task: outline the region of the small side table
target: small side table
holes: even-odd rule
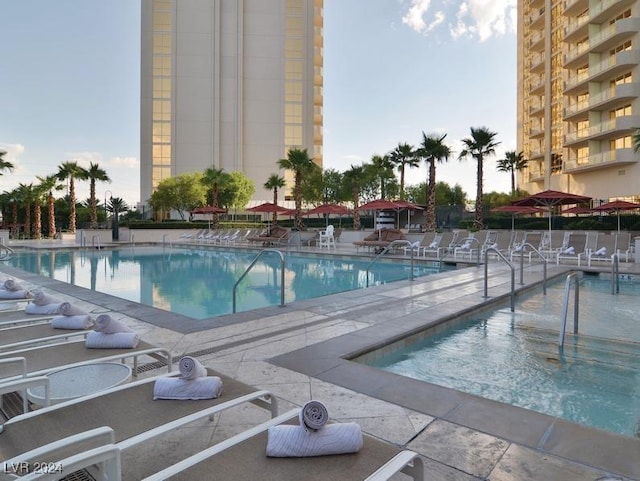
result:
[[[117,386],[126,382],[131,378],[132,372],[131,368],[125,364],[113,362],[101,362],[66,368],[52,372],[47,375],[50,380],[50,404],[55,404],[92,394]],[[45,404],[45,391],[43,386],[38,386],[27,390],[27,396],[30,402],[40,406]]]

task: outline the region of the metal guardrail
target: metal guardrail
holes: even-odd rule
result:
[[[471,253],[476,249],[476,255],[477,267],[479,267],[481,258],[482,243],[478,239],[474,237],[467,237],[462,239],[461,239],[455,247],[453,247],[453,254],[454,260],[456,257],[456,249],[462,247],[467,242],[469,246],[468,252],[470,253],[470,260],[471,258]],[[470,247],[475,243],[477,244],[477,248]],[[465,248],[463,251],[467,251]]]
[[[520,280],[519,284],[524,285],[523,275],[524,269],[524,248],[528,246],[534,252],[542,259],[543,263],[543,294],[546,295],[547,273],[547,265],[548,261],[544,255],[537,249],[529,243],[524,242],[521,246],[520,257]]]
[[[8,246],[4,244],[0,244],[0,260],[7,260],[11,258],[11,256],[15,254],[15,252]]]
[[[413,282],[414,276],[414,260],[413,243],[408,240],[402,239],[398,239],[400,240],[395,240],[383,248],[383,250],[367,265],[366,270],[366,287],[369,287],[369,271],[371,266],[376,262],[394,246],[403,244],[410,246],[410,271],[409,280]]]
[[[94,248],[101,249],[100,238],[101,237],[97,235],[93,235],[92,238],[92,248]]]
[[[510,305],[511,312],[515,312],[515,268],[511,262],[495,247],[490,247],[485,250],[484,257],[484,293],[483,297],[488,299],[488,252],[495,252],[501,259],[505,261],[510,268],[511,272],[511,282]]]
[[[281,298],[280,306],[283,307],[285,306],[285,259],[283,254],[280,250],[274,249],[264,249],[257,254],[257,255],[250,264],[245,271],[234,285],[233,290],[233,295],[232,312],[236,314],[236,291],[239,284],[246,276],[253,267],[257,262],[264,254],[269,252],[273,252],[278,254],[280,258],[281,272],[281,280],[280,284]]]
[[[168,234],[165,234],[164,233],[162,243],[163,241],[163,247],[168,244],[170,248],[173,248],[172,242]]]
[[[562,315],[558,346],[561,351],[564,345],[566,325],[568,313],[569,297],[572,283],[575,285],[574,292],[574,320],[573,333],[578,334],[579,304],[579,276],[577,272],[573,272],[568,275],[565,284]]]
[[[616,294],[620,292],[619,269],[619,257],[617,253],[615,253],[611,256],[612,260],[612,269],[611,276],[612,274],[611,283],[611,293],[612,295]]]

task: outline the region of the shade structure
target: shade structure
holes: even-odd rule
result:
[[[277,219],[277,214],[294,215],[295,211],[279,205],[272,203],[267,202],[250,208],[247,208],[246,211],[261,213],[270,213],[274,214],[274,223]],[[270,227],[270,221],[268,218],[268,224]]]
[[[515,215],[520,214],[530,214],[541,213],[545,211],[539,208],[530,206],[508,205],[504,205],[492,209],[493,212],[506,213],[511,213],[512,223],[512,231],[515,227]]]
[[[364,204],[359,206],[356,210],[394,210],[401,207],[396,202],[384,199],[377,199]]]
[[[577,214],[575,215],[584,214],[593,214],[593,210],[592,209],[587,207],[576,206],[574,207],[573,207],[562,210],[561,214]]]
[[[219,214],[226,213],[227,209],[216,206],[203,206],[194,209],[190,212],[193,214]]]
[[[407,217],[407,224],[410,224],[410,219],[411,211],[418,210],[424,210],[424,208],[420,206],[410,202],[403,200],[396,200],[392,202],[394,202],[397,206],[395,209],[397,213],[397,217],[398,227],[400,226],[400,210],[408,210]]]
[[[559,205],[566,205],[577,204],[590,201],[591,197],[554,190],[546,190],[512,202],[511,205],[521,206],[542,207],[546,208],[548,210],[549,218],[549,229],[551,232],[551,226],[552,208]]]
[[[620,230],[620,211],[626,211],[631,210],[640,209],[640,204],[625,201],[615,200],[617,201],[612,201],[593,208],[592,211],[597,212],[615,212],[617,215],[617,227],[618,233]]]
[[[330,203],[326,203],[318,206],[303,213],[302,216],[321,215],[325,215],[327,227],[329,222],[329,215],[339,215],[341,216],[349,213],[350,211],[347,207],[337,204]]]

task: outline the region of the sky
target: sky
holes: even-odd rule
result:
[[[445,140],[454,153],[449,162],[437,165],[437,180],[460,185],[471,200],[476,196],[476,168],[474,160],[458,161],[462,139],[470,136],[470,127],[489,127],[500,143],[495,156],[484,163],[484,191],[510,191],[510,175],[496,171],[495,161],[504,157],[504,151],[516,150],[516,0],[324,0],[324,167],[343,171],[393,150],[400,142],[418,146],[424,133],[448,134]],[[64,161],[77,161],[85,167],[91,162],[101,164],[113,182],[97,184],[97,198],[120,197],[133,207],[139,199],[140,9],[138,0],[0,0],[0,18],[4,19],[0,45],[0,148],[16,169],[0,176],[0,191],[12,190],[20,183],[38,183],[37,176],[53,175]],[[407,185],[427,181],[425,165],[406,171]],[[77,195],[80,200],[88,198],[88,183],[80,182]]]

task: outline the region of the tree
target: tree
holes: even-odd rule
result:
[[[151,207],[157,210],[169,212],[171,210],[176,210],[180,216],[182,220],[185,220],[184,212],[193,210],[197,207],[202,206],[206,201],[206,188],[202,180],[203,175],[200,173],[193,173],[189,174],[183,174],[165,179],[159,183],[149,200]]]
[[[76,205],[75,184],[75,180],[85,180],[88,178],[88,174],[87,170],[83,168],[76,162],[67,161],[61,164],[57,174],[57,178],[62,181],[68,181],[69,191],[68,189],[69,199],[69,232],[75,233],[76,229]]]
[[[111,180],[104,169],[103,169],[96,163],[91,162],[87,171],[87,177],[90,182],[90,198],[89,202],[90,214],[90,228],[95,230],[98,226],[97,215],[96,185],[96,181],[105,182],[111,182]]]
[[[426,231],[434,231],[436,228],[436,215],[435,211],[436,199],[436,161],[440,162],[444,162],[448,161],[451,154],[451,149],[443,142],[447,134],[439,135],[433,134],[427,135],[423,132],[422,134],[423,138],[421,145],[418,150],[418,155],[424,159],[427,164],[428,170],[428,183],[426,205]]]
[[[211,202],[210,206],[219,207],[219,201],[220,191],[227,187],[230,181],[229,174],[225,173],[223,169],[217,169],[212,167],[206,169],[202,177],[202,181],[205,186],[210,186],[210,190],[208,190],[208,194],[210,194]],[[219,214],[213,214],[212,227],[217,229],[219,226]]]
[[[24,228],[24,234],[25,238],[31,238],[31,207],[34,201],[35,193],[33,184],[26,184],[20,183],[16,191],[16,197],[18,202],[24,206],[25,215]]]
[[[511,194],[514,195],[516,191],[515,177],[515,173],[525,168],[527,164],[527,162],[522,151],[518,153],[514,151],[507,151],[505,154],[505,158],[497,161],[497,170],[503,172],[508,172],[511,176]]]
[[[360,198],[360,187],[362,179],[364,175],[365,167],[363,166],[354,166],[352,165],[349,170],[345,171],[343,175],[345,192],[349,194],[353,204],[354,222],[353,226],[355,230],[360,230],[360,215],[358,210]]]
[[[392,164],[396,165],[400,175],[400,199],[404,201],[405,195],[405,171],[406,167],[414,168],[419,166],[419,159],[415,151],[413,146],[407,143],[400,143],[389,155],[389,159]]]
[[[11,171],[14,169],[14,165],[10,162],[4,159],[4,157],[7,153],[7,151],[1,150],[0,151],[0,175],[3,175],[3,171]]]
[[[277,205],[278,201],[278,189],[284,188],[286,184],[285,178],[276,174],[271,174],[266,183],[264,184],[264,188],[268,190],[272,190],[273,194],[273,204]],[[275,224],[277,221],[277,212],[274,211],[272,215],[272,222]]]
[[[305,228],[302,218],[302,183],[306,175],[319,168],[308,155],[307,149],[290,149],[287,154],[287,158],[278,160],[278,166],[282,169],[291,170],[294,174],[294,198],[295,204],[294,225],[297,230],[304,230]]]
[[[385,199],[389,193],[387,188],[390,182],[395,179],[393,172],[393,165],[388,155],[381,156],[376,154],[371,157],[371,164],[367,165],[371,176],[375,178],[380,188],[380,198]]]
[[[236,209],[241,209],[245,207],[255,192],[255,186],[252,180],[247,177],[244,173],[238,171],[234,171],[227,175],[229,179],[227,187],[224,193],[225,201],[224,206]]]
[[[495,149],[500,143],[495,140],[497,133],[491,131],[486,127],[472,128],[471,126],[470,131],[472,136],[461,140],[465,148],[459,153],[459,161],[471,156],[477,161],[477,186],[475,212],[475,219],[474,221],[475,227],[480,229],[484,227],[483,200],[483,164],[485,157],[495,154]]]

